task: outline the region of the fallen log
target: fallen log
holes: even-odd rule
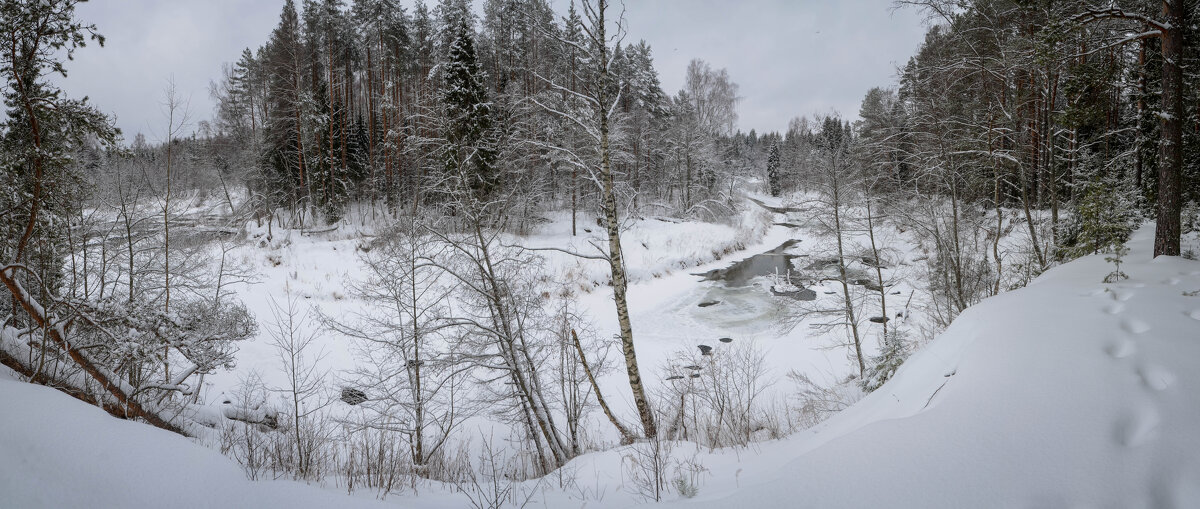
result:
[[[0,365],[7,367],[25,378],[31,383],[42,385],[55,389],[85,403],[99,407],[115,417],[127,419],[124,409],[107,401],[99,401],[90,393],[65,380],[44,372],[40,373],[28,366],[16,356],[0,347]]]

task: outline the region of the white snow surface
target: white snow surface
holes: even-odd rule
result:
[[[891,382],[816,428],[776,443],[760,445],[763,452],[726,468],[710,468],[714,482],[742,470],[740,488],[704,487],[693,501],[697,507],[1076,507],[1177,508],[1200,507],[1200,374],[1200,323],[1197,319],[1200,297],[1184,295],[1200,288],[1200,263],[1172,257],[1150,258],[1154,230],[1149,226],[1136,232],[1122,269],[1131,278],[1112,285],[1099,282],[1113,268],[1098,254],[1051,269],[1027,287],[991,298],[965,312],[942,334],[904,364]]]
[[[99,409],[81,402],[51,388],[19,382],[0,374],[0,405],[7,410],[0,412],[0,507],[17,509],[48,508],[140,508],[339,507],[384,507],[380,502],[286,481],[256,482],[247,480],[241,468],[219,452],[197,444],[184,437],[143,424],[116,419]]]
[[[705,507],[1070,507],[1181,508],[1200,506],[1200,325],[1200,297],[1187,295],[1200,289],[1200,263],[1171,257],[1151,259],[1152,227],[1136,233],[1121,269],[1131,278],[1112,285],[1100,282],[1113,268],[1100,254],[1053,268],[1025,288],[991,298],[963,313],[950,328],[915,354],[885,386],[818,426],[784,439],[758,443],[748,448],[711,450],[675,443],[673,456],[703,465],[694,499],[666,494],[666,504]],[[426,489],[419,495],[403,493],[379,503],[366,494],[351,497],[293,482],[247,482],[237,465],[212,450],[161,430],[117,419],[51,389],[0,378],[0,498],[1,507],[464,507],[468,500],[448,489]],[[571,488],[560,490],[558,481],[527,482],[522,488],[537,492],[528,507],[631,507],[648,503],[629,488],[630,446],[580,456],[564,468],[574,479]]]

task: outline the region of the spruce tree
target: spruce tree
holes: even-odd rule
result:
[[[861,381],[861,387],[866,392],[873,392],[889,380],[908,357],[910,353],[908,342],[905,334],[900,328],[891,328],[884,334],[879,354],[870,358],[870,365],[867,369]]]
[[[328,98],[328,85],[324,79],[318,78],[313,91],[311,103],[315,105],[311,126],[313,145],[320,146],[317,157],[310,157],[311,164],[309,168],[312,185],[316,191],[314,198],[329,225],[341,219],[348,200],[349,189],[348,174],[341,166],[342,140],[339,136],[328,134],[340,132],[343,128],[340,115],[335,113],[342,108],[340,101],[329,103]]]
[[[287,0],[283,8],[279,24],[272,33],[266,47],[265,70],[268,76],[266,96],[270,116],[266,122],[264,136],[263,173],[258,191],[265,200],[264,207],[271,209],[287,201],[295,208],[307,195],[307,183],[302,134],[302,112],[301,53],[298,15],[293,0]]]
[[[1063,225],[1059,236],[1058,256],[1065,260],[1093,254],[1116,252],[1122,248],[1132,233],[1142,222],[1137,192],[1129,183],[1121,178],[1121,167],[1101,168],[1096,154],[1087,153],[1080,159],[1084,172],[1077,186],[1079,187],[1075,213]]]
[[[445,137],[448,144],[446,163],[448,174],[457,180],[458,185],[469,192],[474,199],[485,202],[493,193],[498,183],[498,175],[495,167],[496,155],[493,108],[489,101],[484,83],[484,75],[479,66],[471,33],[465,20],[460,20],[444,66],[444,85],[442,97],[448,122]]]
[[[778,197],[781,192],[780,167],[780,153],[778,143],[772,145],[767,161],[767,175],[770,195]]]

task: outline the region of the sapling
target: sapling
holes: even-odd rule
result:
[[[1128,247],[1123,244],[1119,244],[1114,250],[1111,256],[1105,258],[1106,261],[1115,265],[1115,269],[1103,278],[1103,283],[1114,283],[1124,279],[1129,279],[1128,275],[1122,272],[1120,268],[1123,258],[1129,251]]]

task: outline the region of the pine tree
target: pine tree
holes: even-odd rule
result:
[[[270,209],[286,203],[295,208],[302,206],[308,194],[302,123],[302,105],[304,94],[302,86],[302,57],[298,15],[293,0],[287,0],[283,8],[279,24],[272,33],[266,47],[265,71],[268,75],[266,97],[270,113],[264,132],[263,177],[258,191],[264,198],[264,206]]]
[[[0,265],[21,263],[38,274],[38,282],[27,287],[54,292],[58,289],[66,245],[65,228],[85,189],[81,168],[72,161],[75,153],[89,144],[113,145],[119,133],[108,117],[83,100],[68,99],[54,84],[54,75],[66,76],[65,62],[73,58],[75,50],[93,41],[103,45],[104,41],[94,26],[75,19],[76,0],[22,1],[0,2],[0,34],[8,42],[0,52],[0,77],[4,102],[8,109],[0,126],[0,209],[5,217],[0,223]],[[18,280],[31,281],[16,270],[5,273]]]

